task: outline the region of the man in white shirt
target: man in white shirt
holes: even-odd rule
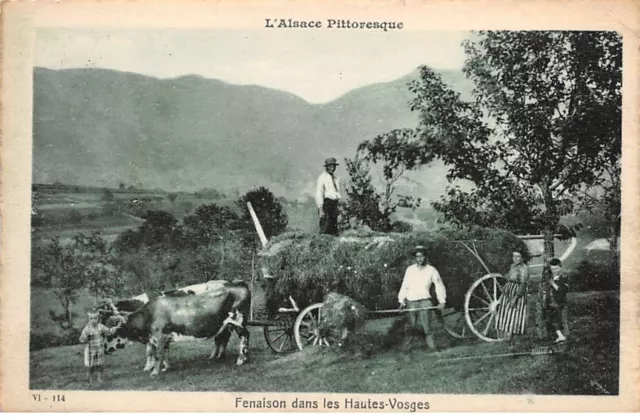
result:
[[[315,199],[318,208],[320,233],[338,235],[338,205],[341,198],[339,180],[334,174],[338,164],[335,158],[327,158],[324,162],[325,171],[317,178],[316,195]]]
[[[437,308],[443,310],[446,302],[446,290],[443,282],[437,270],[426,262],[426,249],[420,245],[414,250],[415,263],[407,268],[398,296],[398,300],[401,308],[405,308],[413,311],[407,312],[408,321],[405,327],[405,340],[413,333],[418,325],[424,331],[426,338],[427,347],[431,350],[435,350],[435,346],[431,329],[430,321],[431,319],[430,310],[417,310],[432,307],[430,289],[432,284],[434,285],[437,299],[439,304]]]

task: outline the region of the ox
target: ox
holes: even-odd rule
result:
[[[175,290],[144,293],[129,299],[121,300],[115,303],[116,312],[114,312],[109,299],[104,300],[98,308],[100,315],[100,322],[110,327],[126,322],[126,318],[130,314],[138,310],[151,300],[164,296],[185,296],[197,294],[193,291],[187,288]],[[151,370],[155,362],[155,348],[147,341],[146,352],[146,362],[143,370],[147,371]],[[115,344],[111,347],[108,342],[104,345],[106,354],[114,352],[113,348],[122,349],[128,341],[117,338]],[[162,370],[167,370],[169,366],[167,357],[165,357]]]
[[[249,332],[246,328],[249,312],[251,294],[245,283],[224,283],[218,287],[200,294],[181,296],[161,296],[148,302],[129,316],[125,323],[120,326],[105,345],[107,354],[124,347],[127,342],[132,341],[147,343],[147,363],[144,370],[151,370],[152,377],[168,367],[166,355],[170,342],[181,339],[214,338],[215,345],[209,358],[223,359],[231,333],[235,330],[240,339],[237,364],[242,366],[248,359]]]

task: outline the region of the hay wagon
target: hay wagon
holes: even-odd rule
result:
[[[473,244],[463,244],[472,255],[485,266],[487,273],[479,278],[473,279],[464,296],[464,304],[462,311],[458,306],[446,307],[442,310],[437,310],[437,314],[445,330],[450,336],[460,339],[472,337],[477,337],[485,341],[500,341],[495,328],[495,317],[504,286],[507,280],[501,273],[491,272],[479,255]],[[249,325],[263,327],[264,338],[269,347],[276,353],[284,353],[302,349],[308,345],[323,346],[330,346],[330,341],[325,337],[321,337],[320,331],[323,303],[315,302],[301,309],[293,297],[289,296],[290,306],[279,307],[276,316],[268,319],[256,319],[252,309]],[[404,309],[384,309],[368,311],[372,318],[381,318],[398,316],[414,310]],[[433,306],[424,310],[436,310],[438,306]],[[252,289],[256,284],[252,282]]]
[[[332,251],[328,256],[335,271],[321,272],[322,268],[314,267],[315,261],[302,258],[289,262],[289,274],[292,278],[290,290],[282,290],[282,284],[271,287],[276,289],[276,293],[271,295],[271,305],[277,299],[280,304],[271,308],[266,315],[256,316],[252,306],[249,325],[263,327],[264,337],[269,347],[276,353],[291,352],[312,345],[321,346],[330,344],[328,340],[320,335],[320,322],[322,318],[322,296],[327,290],[326,284],[318,286],[316,279],[346,276],[339,271],[349,260],[350,252],[355,256],[351,261],[357,264],[358,252],[375,252],[374,259],[396,262],[393,268],[384,263],[385,271],[374,273],[370,276],[388,276],[390,287],[380,291],[379,296],[386,297],[387,303],[380,306],[375,299],[365,306],[369,309],[369,315],[376,318],[400,316],[409,310],[397,308],[395,297],[408,259],[396,257],[407,254],[406,249],[412,249],[415,243],[430,242],[436,261],[431,262],[440,272],[447,286],[447,307],[436,312],[445,330],[453,338],[462,339],[475,337],[488,342],[502,341],[495,328],[496,315],[507,279],[503,276],[510,264],[511,252],[517,250],[530,257],[536,253],[535,245],[540,243],[541,236],[516,236],[506,232],[493,232],[483,229],[467,235],[454,232],[451,237],[435,238],[425,235],[410,238],[401,234],[395,237],[379,236],[364,238],[344,238],[296,236],[274,243],[268,243],[253,209],[247,204],[263,246],[262,256],[287,255],[294,247],[316,249],[324,253],[326,247],[337,241],[347,242],[347,252]],[[291,266],[309,264],[311,273],[296,273]],[[357,290],[350,294],[348,288],[342,292],[360,302]],[[321,291],[314,294],[302,293],[314,288]],[[262,266],[263,280],[270,277]],[[569,248],[561,258],[566,258],[573,248]],[[368,287],[380,287],[374,282],[369,282]],[[255,280],[252,275],[251,287],[255,290]],[[351,277],[355,276],[356,270],[351,270]],[[282,269],[283,263],[281,258],[278,263]],[[389,295],[396,307],[391,306]],[[435,310],[435,306],[426,310]]]

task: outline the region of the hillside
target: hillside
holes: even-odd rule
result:
[[[410,96],[406,84],[416,73],[388,83],[380,83],[356,89],[327,104],[314,105],[290,93],[253,85],[241,86],[195,76],[186,76],[174,79],[158,79],[141,75],[100,69],[53,70],[34,68],[33,182],[107,186],[112,187],[121,182],[168,190],[193,190],[210,187],[241,191],[263,184],[279,195],[295,198],[311,189],[324,157],[334,155],[342,159],[351,156],[359,142],[394,128],[414,126],[416,119],[407,106]],[[470,90],[469,84],[458,71],[443,71],[443,78],[466,96]],[[424,183],[434,185],[444,172],[442,166],[437,165],[416,176]],[[442,189],[439,185],[430,195],[439,195]]]

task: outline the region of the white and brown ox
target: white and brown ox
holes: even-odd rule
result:
[[[242,366],[248,359],[249,332],[246,327],[249,313],[251,294],[246,284],[242,282],[225,283],[211,290],[198,294],[188,294],[184,296],[161,296],[151,300],[130,315],[104,346],[108,354],[125,347],[126,342],[135,341],[147,344],[147,362],[144,370],[152,370],[152,376],[169,367],[166,361],[168,348],[171,341],[180,341],[185,339],[214,338],[214,348],[209,358],[223,359],[228,341],[233,331],[237,333],[240,339],[238,359],[236,363]]]

